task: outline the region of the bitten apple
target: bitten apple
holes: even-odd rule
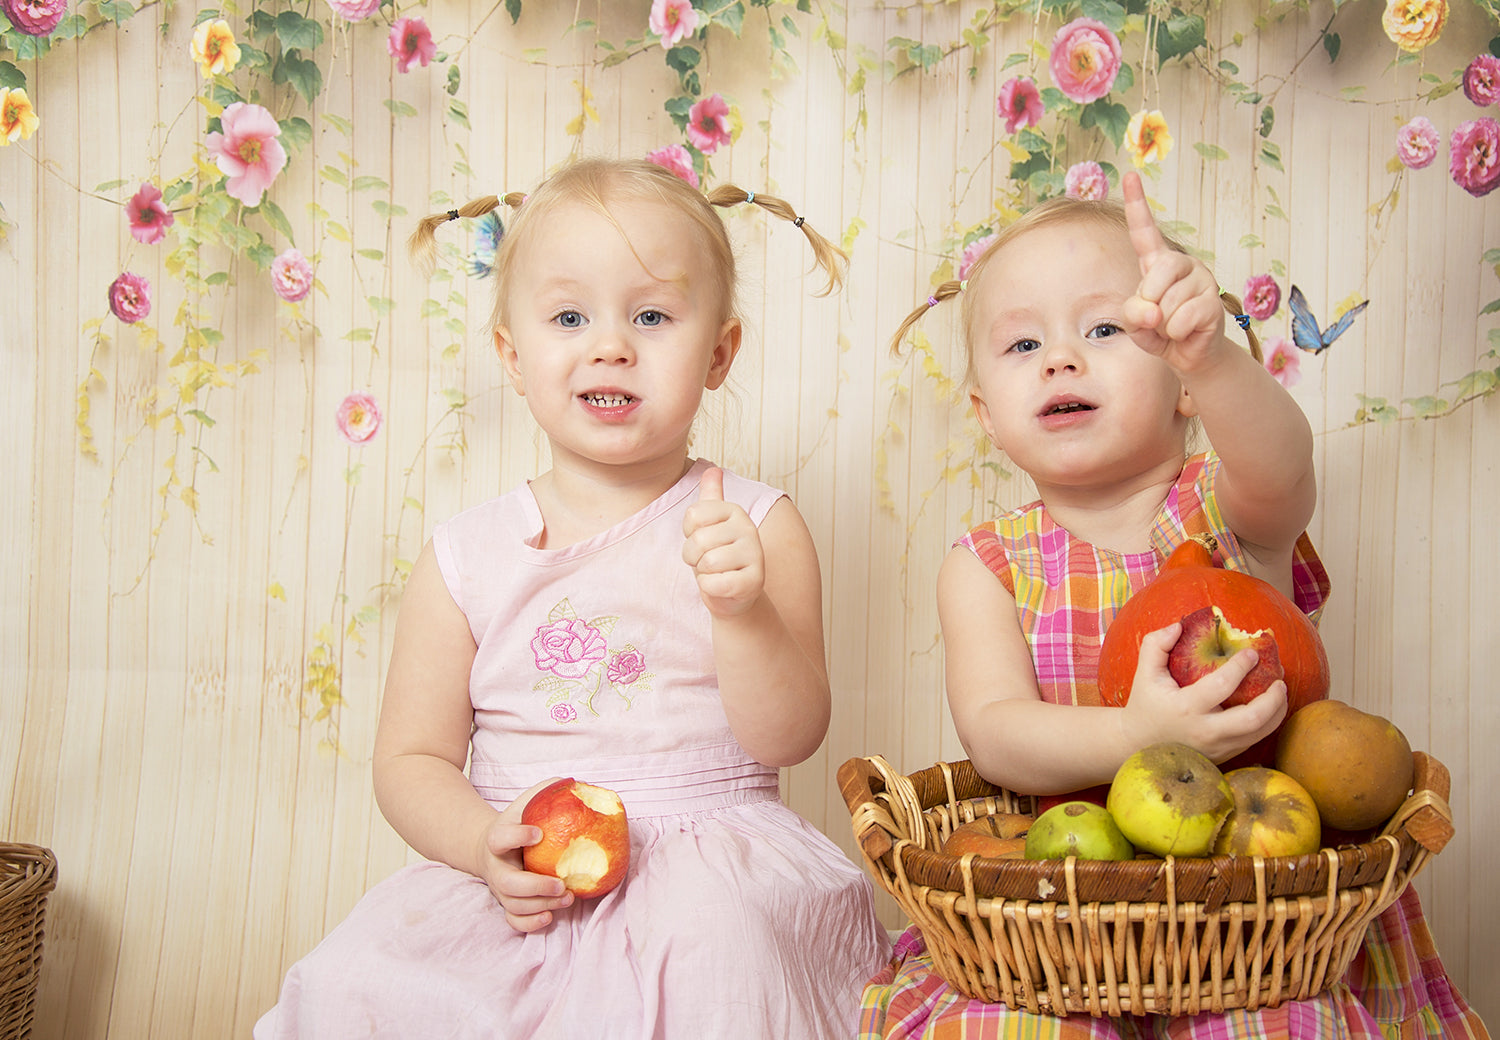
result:
[[[1214,847],[1215,853],[1231,855],[1288,856],[1315,853],[1321,847],[1321,826],[1316,804],[1305,788],[1289,775],[1278,770],[1257,766],[1232,770],[1224,775],[1234,797],[1234,809],[1220,832]]]
[[[523,849],[523,863],[527,871],[559,877],[567,889],[583,899],[604,895],[620,884],[629,865],[630,839],[624,805],[617,794],[610,790],[565,777],[537,792],[522,810],[522,823],[542,829],[541,842]]]
[[[1247,703],[1266,691],[1273,683],[1284,678],[1284,672],[1274,635],[1268,627],[1249,632],[1232,625],[1217,604],[1189,612],[1181,619],[1182,631],[1168,656],[1168,669],[1178,686],[1187,686],[1214,672],[1241,650],[1254,649],[1258,656],[1257,663],[1222,704],[1226,707]]]

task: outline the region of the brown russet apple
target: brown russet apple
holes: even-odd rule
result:
[[[1325,826],[1356,833],[1384,824],[1404,802],[1414,783],[1414,761],[1408,739],[1390,720],[1332,699],[1310,703],[1290,716],[1282,726],[1277,746],[1276,767],[1296,779],[1312,796]]]
[[[1228,855],[1292,856],[1316,852],[1321,846],[1320,818],[1314,800],[1297,781],[1281,771],[1265,767],[1255,766],[1232,770],[1224,775],[1234,798],[1234,808],[1217,838],[1214,853]]]
[[[1020,858],[1025,850],[1025,835],[1034,821],[1030,815],[1009,813],[994,813],[957,827],[944,843],[943,852],[960,857],[969,853],[990,858]]]
[[[527,871],[561,878],[567,890],[582,898],[598,897],[616,888],[625,877],[630,857],[630,838],[625,809],[618,793],[566,777],[538,791],[522,810],[522,823],[542,829],[541,842],[523,849],[523,863]]]
[[[1188,686],[1214,672],[1241,650],[1254,649],[1258,656],[1257,663],[1222,704],[1225,708],[1246,703],[1261,695],[1275,682],[1285,677],[1273,632],[1267,627],[1248,632],[1232,624],[1216,604],[1187,613],[1181,620],[1181,634],[1169,654],[1167,667],[1178,686]]]

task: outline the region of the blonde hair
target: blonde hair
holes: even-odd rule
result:
[[[892,338],[890,346],[892,353],[898,354],[911,328],[936,304],[962,294],[961,319],[964,330],[966,365],[965,382],[972,385],[974,377],[972,320],[975,306],[973,294],[964,292],[965,287],[976,279],[991,259],[1005,246],[1029,231],[1067,223],[1089,224],[1129,234],[1129,227],[1124,207],[1116,202],[1105,200],[1087,200],[1064,196],[1046,200],[997,232],[994,241],[972,265],[964,280],[950,279],[939,284],[929,297],[907,315]],[[1232,293],[1221,291],[1220,298],[1229,313],[1237,317],[1244,313],[1241,300]],[[1254,332],[1245,326],[1251,354],[1258,362],[1263,360],[1260,344]],[[1171,237],[1164,235],[1167,244],[1175,251],[1186,253],[1186,249]]]
[[[427,216],[419,222],[407,245],[416,266],[430,274],[436,259],[436,228],[457,217],[480,217],[506,204],[513,212],[495,256],[496,296],[491,324],[496,327],[504,324],[508,285],[516,263],[515,259],[552,210],[565,203],[584,203],[610,218],[610,201],[641,199],[673,206],[699,229],[725,303],[723,318],[737,317],[735,261],[727,231],[716,209],[749,202],[798,227],[811,245],[815,263],[827,274],[828,283],[817,295],[826,295],[842,284],[849,256],[801,218],[789,203],[777,197],[753,193],[732,185],[720,185],[705,195],[664,168],[648,161],[589,158],[568,163],[529,194],[488,195],[473,200],[456,209]]]

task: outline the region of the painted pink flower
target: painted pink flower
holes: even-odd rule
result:
[[[1281,337],[1273,337],[1266,343],[1265,367],[1282,386],[1289,389],[1300,381],[1301,351],[1292,343]]]
[[[161,191],[150,183],[142,183],[139,189],[126,204],[126,212],[131,234],[136,240],[146,244],[155,244],[161,241],[175,221],[175,215],[163,204]]]
[[[313,283],[313,269],[308,260],[295,248],[290,248],[275,258],[271,264],[271,277],[274,291],[283,299],[289,302],[299,302],[309,294]]]
[[[690,108],[687,129],[688,140],[704,155],[711,155],[722,145],[729,144],[731,139],[729,124],[729,106],[720,94],[715,93],[694,103]]]
[[[538,628],[530,644],[538,669],[569,679],[581,679],[606,656],[607,649],[606,642],[598,629],[584,621],[574,618],[564,618]]]
[[[644,672],[644,656],[632,647],[613,654],[606,671],[607,679],[616,685],[627,686],[637,681]]]
[[[379,9],[380,0],[328,0],[330,7],[338,14],[348,21],[361,21],[373,14]]]
[[[49,36],[60,22],[67,9],[67,0],[0,0],[0,8],[17,31],[30,36]]]
[[[1108,95],[1121,65],[1121,47],[1118,39],[1109,28],[1094,19],[1080,17],[1064,25],[1054,37],[1049,64],[1054,82],[1064,95],[1077,103],[1090,103]]]
[[[227,175],[226,192],[251,208],[260,204],[265,192],[287,162],[286,152],[276,138],[282,130],[269,111],[258,105],[236,101],[224,109],[221,115],[222,132],[209,133],[205,142],[219,169]]]
[[[578,714],[575,708],[567,702],[561,702],[551,707],[549,714],[552,721],[561,724],[571,723],[577,720]]]
[[[1397,130],[1397,156],[1402,163],[1409,168],[1418,169],[1426,167],[1433,162],[1437,154],[1440,142],[1440,135],[1430,120],[1423,116],[1417,116]]]
[[[699,187],[699,178],[694,168],[691,155],[683,145],[673,144],[652,152],[646,156],[647,160],[663,167],[694,188]]]
[[[1450,139],[1450,174],[1457,184],[1476,197],[1482,197],[1500,186],[1500,123],[1490,116],[1460,124],[1454,131]]]
[[[1007,133],[1014,134],[1025,128],[1037,125],[1044,112],[1044,106],[1038,89],[1034,80],[1028,77],[1013,77],[1001,86],[997,99],[997,115],[1004,120]]]
[[[414,62],[425,68],[436,55],[436,46],[429,29],[421,17],[402,17],[395,22],[387,39],[388,53],[397,59],[398,72],[406,74]]]
[[[670,49],[695,32],[699,21],[699,15],[689,0],[653,0],[647,23],[650,31],[660,37],[663,48]]]
[[[984,254],[997,239],[996,233],[992,232],[971,242],[964,248],[960,261],[957,276],[960,281],[966,280],[973,266]]]
[[[1246,314],[1257,320],[1265,321],[1274,315],[1279,308],[1281,300],[1281,289],[1273,276],[1268,273],[1249,277],[1244,288],[1244,302]]]
[[[1481,54],[1473,59],[1465,71],[1463,77],[1463,89],[1466,97],[1473,103],[1482,107],[1486,107],[1500,101],[1500,58],[1490,54]]]
[[[340,434],[348,443],[358,446],[366,443],[376,435],[382,423],[382,416],[376,400],[367,393],[358,392],[349,394],[341,403],[335,417]]]
[[[1065,174],[1065,194],[1070,197],[1086,200],[1099,201],[1106,199],[1109,193],[1109,184],[1107,176],[1099,162],[1085,161],[1074,164]]]
[[[140,321],[149,316],[151,309],[150,285],[147,279],[127,271],[120,274],[110,285],[108,291],[109,304],[111,311],[120,321],[130,324]]]

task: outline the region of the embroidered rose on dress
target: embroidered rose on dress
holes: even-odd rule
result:
[[[576,618],[555,621],[538,629],[530,644],[539,670],[548,671],[564,678],[581,679],[605,657],[607,646],[598,629]]]
[[[553,705],[549,713],[552,721],[561,724],[565,724],[576,721],[578,717],[577,711],[571,704],[564,702]]]
[[[607,688],[620,697],[628,711],[636,693],[651,690],[652,674],[646,671],[645,655],[629,643],[615,650],[609,647],[607,638],[619,620],[617,616],[580,619],[568,600],[564,599],[549,612],[547,623],[538,627],[530,643],[537,669],[547,674],[533,684],[533,689],[548,694],[546,705],[549,718],[561,726],[577,721],[580,716],[575,701],[594,716],[601,714],[595,704],[596,697]]]
[[[631,646],[624,650],[615,652],[611,659],[606,673],[610,682],[619,685],[627,686],[637,681],[644,672],[644,656]]]

